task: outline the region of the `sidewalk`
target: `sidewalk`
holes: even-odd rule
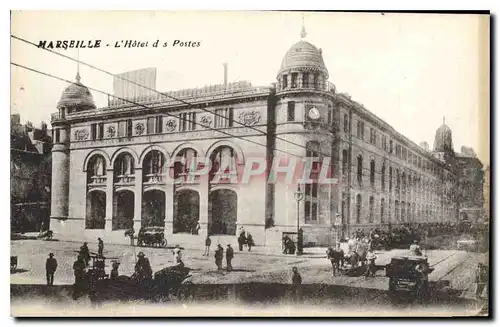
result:
[[[284,257],[295,257],[293,256],[308,258],[326,258],[326,247],[318,247],[304,248],[303,253],[304,254],[298,255],[283,254],[281,247],[261,246],[253,246],[249,252],[246,245],[241,252],[238,250],[238,246],[234,244],[235,253],[243,253],[251,255],[260,255]],[[175,245],[179,245],[182,249],[191,250],[204,251],[204,248],[200,245],[189,243],[178,242],[178,243],[168,245],[167,248],[172,249]],[[38,233],[25,233],[23,240],[35,240]],[[52,240],[53,242],[72,243],[78,243],[83,244],[83,241],[65,240]],[[129,245],[125,245],[121,243],[104,242],[106,243],[104,244],[116,246],[129,247]],[[97,242],[87,241],[88,244],[97,244]],[[211,254],[215,249],[214,245],[210,249]],[[144,248],[136,245],[136,249]]]

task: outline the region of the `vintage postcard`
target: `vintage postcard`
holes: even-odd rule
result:
[[[314,12],[92,11],[11,11],[11,241],[10,274],[11,316],[241,316],[446,317],[489,316],[490,128],[490,13],[459,14]]]

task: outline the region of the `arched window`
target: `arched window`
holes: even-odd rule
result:
[[[302,84],[304,88],[308,88],[309,86],[309,74],[308,72],[304,72],[302,76]]]
[[[363,165],[363,159],[361,155],[360,154],[357,158],[357,179],[360,186],[362,183]]]
[[[402,174],[402,192],[405,193],[406,191],[406,174],[404,171]]]
[[[348,114],[344,114],[343,118],[344,132],[348,133],[349,131],[349,123]]]
[[[403,201],[401,201],[401,221],[403,221],[403,223],[406,219],[406,203]]]
[[[375,188],[375,161],[373,158],[370,162],[370,183],[371,187]]]
[[[305,185],[305,220],[308,222],[318,222],[318,207],[319,209],[318,192],[319,186],[318,181],[314,178],[312,178],[313,182]],[[319,152],[320,146],[318,142],[314,141],[311,141],[306,143],[306,157],[311,158],[315,158],[319,157]],[[314,162],[312,168],[313,172],[318,171],[319,167],[319,162]]]
[[[372,196],[370,196],[369,201],[369,214],[368,221],[369,223],[373,223],[374,219],[374,197]]]
[[[100,155],[93,155],[90,159],[88,163],[87,170],[87,182],[89,183],[98,184],[105,183],[106,167],[104,158]]]
[[[401,184],[401,180],[399,169],[396,169],[396,193],[399,193]]]
[[[143,165],[143,170],[144,168],[146,174],[162,174],[164,171],[164,157],[162,153],[160,151],[156,150],[152,150],[146,155],[144,164]]]
[[[380,223],[385,223],[385,216],[384,218],[385,210],[385,202],[384,198],[381,199],[380,216]]]
[[[385,163],[383,163],[381,171],[381,187],[382,191],[385,191],[385,180],[386,168]]]
[[[392,192],[392,187],[393,175],[393,171],[392,167],[389,167],[389,191]]]
[[[346,150],[342,150],[342,173],[344,183],[346,180],[347,182],[348,174],[348,151]]]
[[[133,182],[133,176],[135,173],[134,160],[132,156],[128,153],[121,153],[117,158],[114,164],[114,170],[115,182],[128,183]]]
[[[211,165],[212,163],[210,180],[213,181],[216,174],[218,174],[221,180],[225,180],[230,179],[237,174],[236,159],[236,154],[233,148],[226,146],[220,146],[211,156]]]
[[[397,199],[395,202],[395,217],[396,221],[400,221],[400,215],[399,206],[399,202]]]
[[[360,222],[361,212],[361,208],[362,204],[361,203],[362,199],[360,194],[359,193],[356,197],[356,223],[359,224]]]
[[[196,169],[196,161],[197,153],[194,149],[190,148],[185,148],[178,153],[175,159],[174,168],[174,175],[176,179],[183,176],[186,176],[192,168]]]
[[[320,156],[319,154],[320,146],[319,142],[315,141],[308,141],[306,145],[306,157],[309,158],[319,158]],[[320,163],[317,159],[312,165],[312,170],[313,172],[318,171]]]

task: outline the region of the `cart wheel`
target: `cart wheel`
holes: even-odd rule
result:
[[[180,285],[180,286],[177,292],[177,298],[182,301],[187,302],[194,300],[195,292],[195,286],[192,282],[188,281]]]
[[[167,246],[167,242],[165,239],[161,241],[161,245],[162,247],[166,247]]]
[[[143,244],[142,240],[138,240],[137,243],[138,246],[142,246]]]

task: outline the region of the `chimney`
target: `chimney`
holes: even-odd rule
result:
[[[227,68],[228,64],[226,63],[222,64],[224,65],[224,87],[227,87],[227,78],[228,70]]]

